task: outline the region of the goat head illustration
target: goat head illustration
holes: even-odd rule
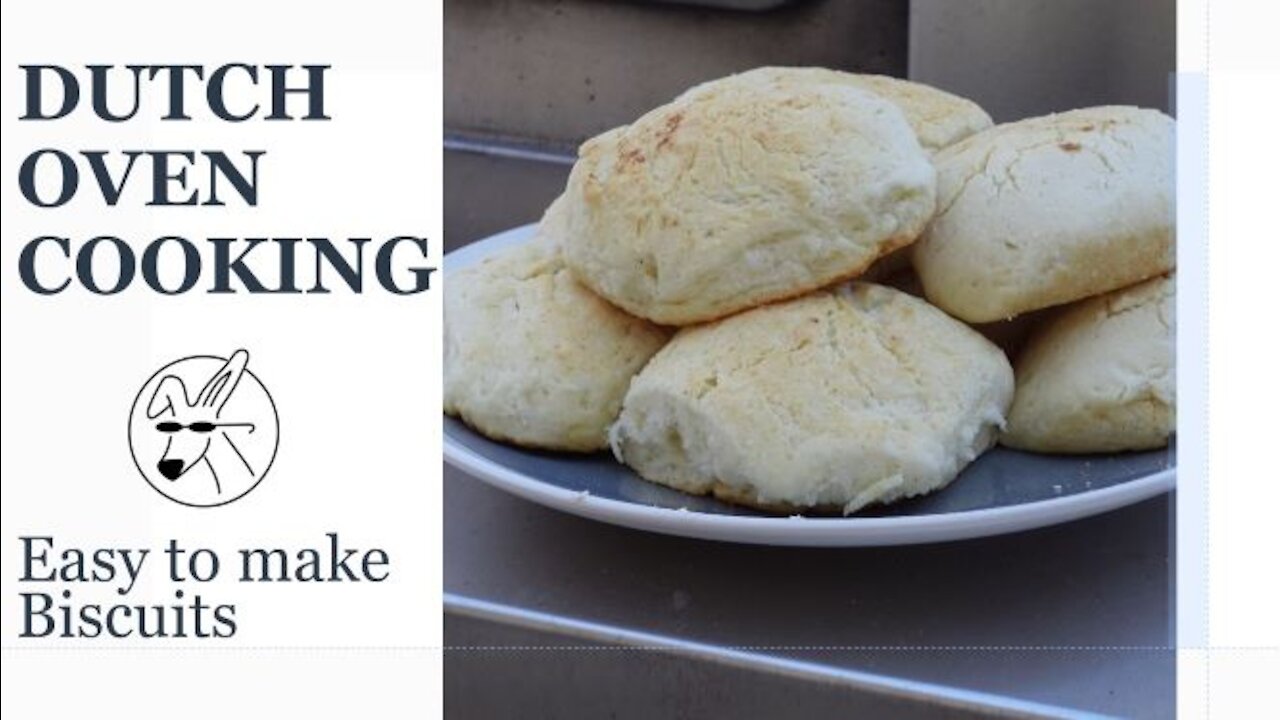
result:
[[[171,374],[162,378],[148,404],[147,417],[156,421],[155,430],[168,436],[165,448],[157,464],[157,469],[164,478],[174,482],[203,461],[212,473],[219,495],[222,490],[218,472],[255,473],[228,433],[229,428],[253,433],[255,427],[250,423],[221,421],[221,412],[237,387],[246,369],[249,354],[242,349],[235,351],[225,363],[208,381],[194,400],[189,399],[186,386],[182,379]],[[223,458],[235,458],[242,467],[214,467],[228,463],[214,461]],[[229,447],[235,455],[224,452]]]

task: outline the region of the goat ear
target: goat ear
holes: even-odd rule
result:
[[[190,406],[187,396],[185,385],[181,379],[173,375],[167,375],[161,380],[148,404],[147,414],[149,419],[153,419],[167,412],[176,415],[180,410]]]
[[[240,381],[248,362],[248,354],[245,350],[241,349],[235,351],[221,369],[217,371],[202,390],[196,404],[203,407],[213,408],[216,414],[220,412]]]

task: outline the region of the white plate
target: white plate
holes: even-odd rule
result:
[[[1171,490],[1175,483],[1174,450],[1090,456],[1057,456],[1023,453],[1003,448],[992,449],[967,468],[950,486],[930,495],[850,517],[776,517],[647,483],[605,454],[585,456],[529,451],[492,442],[452,418],[446,418],[443,449],[445,461],[496,487],[549,507],[608,523],[669,534],[726,541],[776,545],[815,546],[861,546],[911,544],[997,535],[1062,523],[1119,508]],[[448,254],[445,260],[446,283],[448,273],[475,263],[502,248],[528,241],[535,227],[531,225],[501,233]]]

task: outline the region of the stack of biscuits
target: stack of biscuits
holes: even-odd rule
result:
[[[763,68],[696,86],[660,108],[583,144],[564,193],[548,209],[533,240],[452,275],[446,288],[444,409],[491,438],[533,448],[586,452],[608,449],[648,481],[774,512],[848,512],[941,489],[995,442],[1033,452],[1090,453],[1156,448],[1167,443],[1174,428],[1173,327],[1173,120],[1159,112],[1128,107],[1089,108],[997,126],[977,104],[922,84],[814,68]]]

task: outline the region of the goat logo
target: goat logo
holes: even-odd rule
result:
[[[251,492],[262,480],[274,460],[278,444],[278,418],[272,398],[258,378],[248,368],[249,354],[240,348],[229,357],[191,356],[168,364],[151,376],[134,401],[129,422],[129,445],[137,468],[153,488],[176,503],[197,507],[214,507],[232,502]]]

